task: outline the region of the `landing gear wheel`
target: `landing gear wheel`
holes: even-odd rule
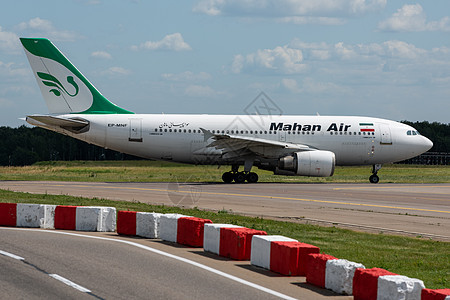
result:
[[[242,172],[237,172],[234,176],[234,181],[237,183],[244,183],[246,179],[246,174]]]
[[[379,182],[379,177],[376,175],[371,175],[369,178],[369,180],[370,182],[375,184]]]
[[[234,178],[234,174],[231,172],[224,172],[222,176],[222,181],[223,179],[224,183],[230,183],[232,182]]]
[[[248,183],[255,183],[257,182],[259,178],[257,174],[253,172],[251,172],[247,174],[247,178],[246,178]]]

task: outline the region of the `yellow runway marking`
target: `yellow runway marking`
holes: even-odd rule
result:
[[[362,190],[366,189],[371,190],[393,189],[409,189],[412,187],[410,186],[404,186],[398,185],[400,186],[372,186],[350,187],[333,188],[333,190]],[[414,188],[421,188],[419,189],[428,188],[435,188],[437,187],[435,186],[414,186]],[[450,188],[450,184],[449,186],[438,186],[437,188]],[[435,193],[438,194],[448,194],[446,193]],[[417,191],[418,194],[421,191]]]
[[[245,194],[225,193],[213,192],[191,191],[180,190],[176,191],[165,189],[139,188],[129,187],[122,187],[102,186],[98,188],[113,189],[136,190],[148,191],[180,193],[195,194],[216,195],[229,196],[250,197],[270,199],[290,200],[306,202],[322,203],[354,206],[384,208],[417,211],[430,212],[434,212],[450,214],[450,211],[422,209],[416,208],[401,207],[384,205],[367,204],[335,201],[310,199],[294,198],[277,196],[257,195]],[[73,185],[71,186],[85,187],[89,188],[93,186],[83,185]]]

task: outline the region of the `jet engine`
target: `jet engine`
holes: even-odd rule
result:
[[[325,177],[332,176],[335,168],[335,155],[333,152],[320,150],[314,150],[312,151],[308,151],[296,152],[291,155],[280,158],[278,162],[278,167],[274,173],[281,175],[297,175],[304,176]]]

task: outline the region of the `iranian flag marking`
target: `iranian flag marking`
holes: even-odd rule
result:
[[[360,132],[373,132],[375,131],[374,126],[374,124],[372,123],[359,123],[360,127]]]

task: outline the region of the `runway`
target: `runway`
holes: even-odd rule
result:
[[[1,299],[35,298],[56,299],[246,299],[326,299],[353,299],[348,296],[340,296],[330,291],[317,288],[305,283],[305,277],[293,277],[279,276],[273,273],[250,265],[249,261],[234,261],[206,253],[201,249],[191,248],[149,239],[119,236],[111,233],[91,233],[11,228],[0,227],[0,283],[2,287],[0,294]]]
[[[146,203],[183,206],[214,210],[229,210],[235,213],[270,218],[337,226],[372,232],[381,232],[428,237],[438,240],[450,241],[450,184],[283,184],[279,183],[233,184],[157,183],[106,183],[1,181],[0,188],[22,192],[72,195],[76,196],[104,198],[114,200],[137,201]]]

